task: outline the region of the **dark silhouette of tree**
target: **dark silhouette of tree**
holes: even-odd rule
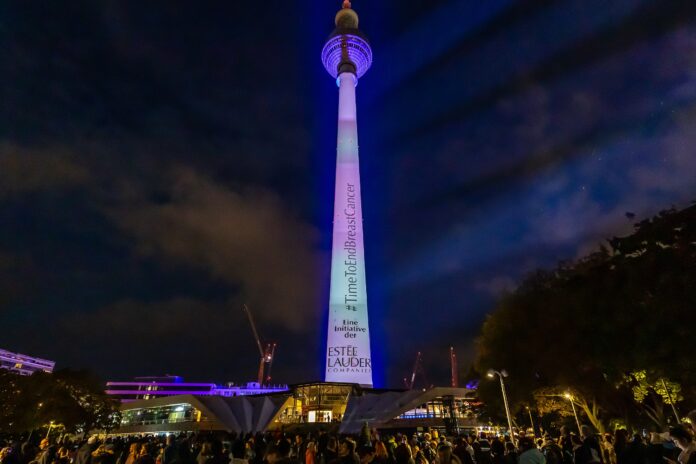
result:
[[[52,422],[57,427],[68,432],[88,431],[94,429],[112,430],[117,424],[120,418],[118,411],[118,402],[104,393],[103,383],[87,371],[60,370],[52,374],[38,372],[30,376],[22,376],[0,368],[0,402],[3,406],[0,410],[0,433],[19,433],[31,431],[46,427]]]
[[[488,368],[505,369],[511,374],[506,380],[512,402],[517,405],[532,401],[536,390],[552,388],[557,392],[572,391],[576,406],[598,430],[614,417],[629,418],[631,408],[644,408],[647,403],[635,401],[630,388],[625,388],[625,375],[645,370],[653,376],[681,384],[683,397],[693,398],[696,372],[693,368],[693,354],[696,343],[691,333],[696,321],[696,205],[680,211],[671,209],[638,224],[633,235],[609,240],[608,245],[580,260],[561,264],[552,271],[538,271],[527,278],[517,290],[503,297],[495,311],[486,319],[478,343],[477,369],[484,373]],[[495,402],[499,401],[490,388],[482,388],[482,399]],[[660,401],[660,397],[651,394],[649,401]],[[653,413],[659,413],[659,407],[652,403]]]

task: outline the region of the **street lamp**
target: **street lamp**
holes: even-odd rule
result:
[[[677,421],[677,424],[681,423],[681,420],[678,413],[675,405],[675,401],[673,399],[664,379],[662,377],[661,381],[666,393],[671,406],[675,417]]]
[[[578,432],[580,435],[581,431],[581,426],[578,417],[576,409],[574,403],[574,399],[571,393],[567,392],[563,396],[570,401],[578,429]]]
[[[46,440],[48,439],[52,428],[53,428],[54,422],[52,419],[49,424],[49,427],[46,436]]]
[[[514,444],[514,436],[510,411],[504,382],[503,378],[508,376],[508,373],[504,370],[499,371],[491,369],[486,373],[489,378],[499,377],[501,388],[508,424],[509,425],[510,437]]]
[[[530,420],[531,427],[534,434],[536,437],[536,430],[534,425],[533,416],[532,418],[531,408],[528,406],[526,406],[526,408],[528,412]]]

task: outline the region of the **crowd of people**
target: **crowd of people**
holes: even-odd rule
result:
[[[90,438],[82,443],[64,439],[53,442],[43,438],[37,448],[28,441],[22,444],[11,441],[0,443],[0,464],[673,464],[696,464],[696,428],[691,425],[673,427],[666,433],[638,434],[631,436],[621,428],[612,434],[596,435],[589,426],[581,426],[577,435],[563,426],[557,436],[532,437],[521,433],[513,437],[475,432],[448,437],[436,430],[412,435],[402,434],[381,435],[376,431],[364,430],[359,437],[339,436],[331,433],[301,434],[270,433],[251,435],[184,434],[160,436]],[[696,424],[696,410],[690,417]]]

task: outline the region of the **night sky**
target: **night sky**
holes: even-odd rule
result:
[[[321,379],[329,276],[338,89],[321,65],[320,52],[340,4],[339,0],[182,2],[15,0],[0,7],[0,347],[56,360],[59,367],[90,368],[109,381],[168,373],[194,380],[246,382],[255,378],[258,353],[240,304],[249,303],[264,338],[279,342],[273,379],[287,383]],[[410,370],[416,350],[423,350],[431,383],[447,382],[448,346],[454,344],[464,367],[472,360],[473,340],[500,293],[512,289],[527,272],[591,252],[603,238],[630,232],[634,222],[673,205],[681,208],[696,199],[696,2],[680,0],[556,0],[516,1],[356,0],[352,3],[372,44],[376,61],[357,87],[369,305],[377,385],[398,386]]]

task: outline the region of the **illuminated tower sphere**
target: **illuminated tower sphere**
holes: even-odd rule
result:
[[[332,259],[330,290],[329,315],[325,380],[329,382],[347,382],[369,386],[373,384],[365,273],[362,210],[359,165],[355,91],[358,81],[370,67],[372,60],[371,48],[358,26],[358,16],[352,9],[349,1],[345,0],[335,19],[336,28],[327,41],[321,54],[324,66],[331,76],[335,78],[339,89],[336,179],[335,188]]]

